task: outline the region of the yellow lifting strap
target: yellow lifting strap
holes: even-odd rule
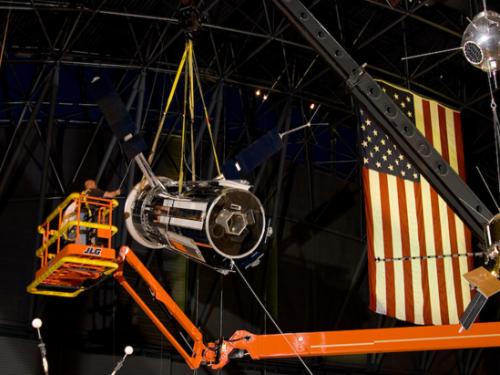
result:
[[[151,150],[148,159],[148,163],[151,164],[153,160],[156,151],[162,128],[163,130],[164,123],[169,109],[178,84],[181,73],[185,63],[188,52],[188,49],[186,48],[181,59],[181,61],[177,70],[175,78],[167,100],[166,106],[165,107],[157,130],[155,136]]]
[[[190,39],[188,42],[190,50],[188,56],[189,87],[189,100],[190,122],[190,135],[191,151],[191,155],[192,181],[196,181],[195,155],[194,142],[194,121],[195,117],[194,108],[194,84],[193,53],[193,49],[192,42]]]
[[[184,81],[184,93],[183,104],[182,121],[181,140],[180,163],[179,167],[178,186],[178,190],[180,194],[182,192],[184,176],[184,163],[185,141],[186,117],[187,101],[188,103],[187,97],[188,81],[186,78]],[[187,77],[188,69],[185,65],[185,77]]]
[[[183,54],[172,86],[156,132],[150,154],[148,158],[148,163],[151,164],[155,155],[159,140],[169,109],[180,79],[183,69],[185,74],[184,89],[184,107],[182,117],[181,152],[179,171],[179,193],[182,192],[184,173],[184,159],[186,135],[186,122],[187,110],[189,110],[190,124],[191,164],[191,169],[192,180],[195,181],[196,175],[194,132],[195,108],[194,94],[195,90],[195,78],[203,108],[205,122],[207,126],[216,168],[218,175],[222,175],[215,145],[209,116],[203,94],[197,66],[194,53],[192,40],[187,40]]]

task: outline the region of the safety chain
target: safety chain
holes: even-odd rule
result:
[[[465,253],[458,253],[438,255],[416,256],[408,256],[389,258],[384,258],[376,257],[374,262],[385,262],[404,261],[417,260],[440,259],[448,258],[469,257],[479,257],[484,256],[484,252],[469,252]]]

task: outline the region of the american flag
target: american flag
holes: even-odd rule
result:
[[[471,249],[471,236],[469,230],[445,202],[390,140],[365,110],[360,110],[361,130],[362,168],[367,230],[370,295],[370,308],[378,313],[418,324],[456,324],[471,297],[470,287],[461,276],[472,268],[472,260],[466,255]],[[460,116],[459,112],[400,88],[381,83],[383,89],[400,107],[414,123],[418,129],[461,177],[465,176]]]

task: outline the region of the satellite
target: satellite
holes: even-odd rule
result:
[[[494,82],[497,88],[496,72],[500,69],[500,14],[486,9],[477,14],[472,20],[464,31],[461,44],[461,48],[466,59],[471,65],[487,73]]]
[[[461,45],[458,47],[416,55],[401,58],[401,60],[407,60],[429,56],[458,50],[462,50],[465,59],[473,66],[487,73],[491,79],[495,80],[495,87],[497,87],[496,77],[496,73],[500,68],[500,14],[487,9],[485,0],[483,6],[484,10],[475,15],[464,31],[462,36]]]

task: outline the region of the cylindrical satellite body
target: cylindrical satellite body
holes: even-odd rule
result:
[[[464,55],[468,62],[474,66],[488,73],[493,73],[500,69],[500,15],[493,11],[484,11],[477,14],[473,19],[464,32],[461,45],[462,45]]]
[[[156,249],[166,248],[191,259],[223,272],[231,270],[231,260],[242,261],[255,255],[264,237],[266,229],[266,222],[264,209],[258,198],[249,191],[250,185],[234,181],[220,180],[188,182],[184,184],[182,194],[178,193],[178,184],[170,179],[159,177],[164,187],[159,186],[152,188],[148,185],[137,184],[127,197],[125,205],[125,219],[127,230],[136,241],[146,247]]]

